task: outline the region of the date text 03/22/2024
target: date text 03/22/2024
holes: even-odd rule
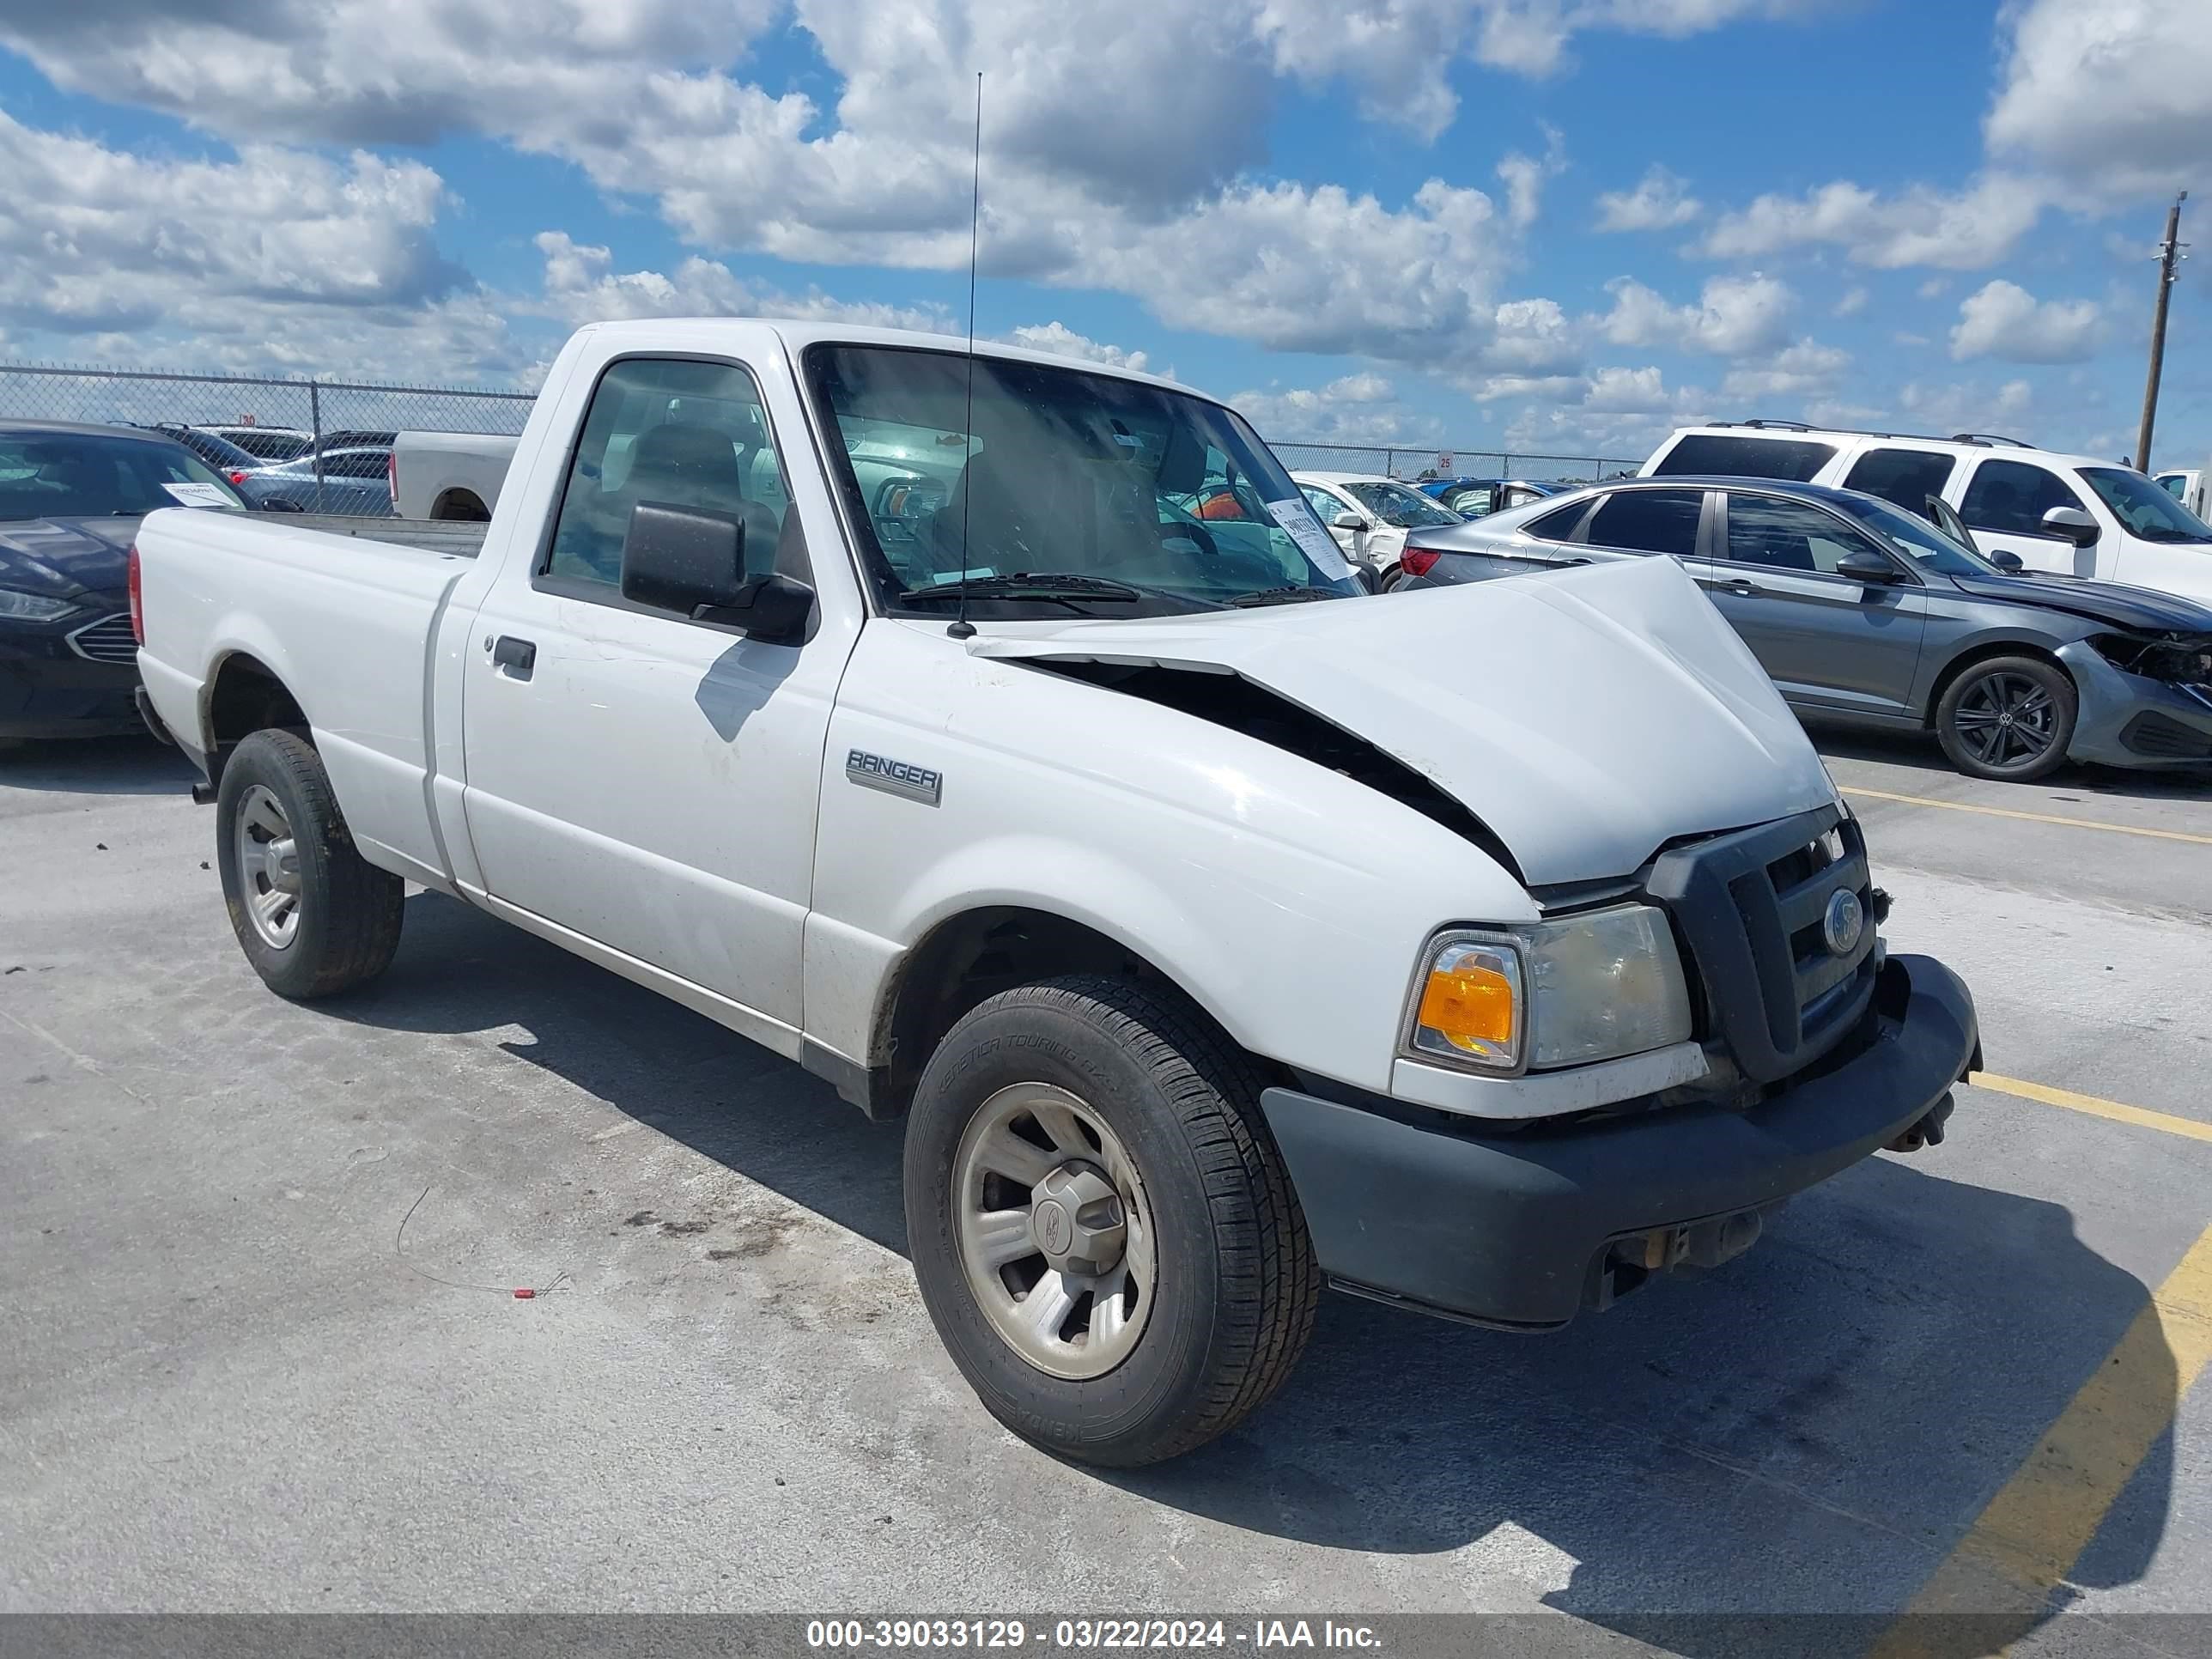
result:
[[[1331,1620],[1257,1619],[1235,1624],[1222,1619],[1061,1619],[1034,1621],[992,1618],[937,1619],[832,1619],[811,1620],[806,1628],[807,1644],[815,1649],[1035,1649],[1069,1651],[1182,1650],[1241,1647],[1260,1650],[1326,1649],[1358,1650],[1380,1648],[1382,1638],[1370,1626]]]

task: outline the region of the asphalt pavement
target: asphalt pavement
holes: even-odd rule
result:
[[[1911,1158],[1885,1154],[1795,1202],[1750,1255],[1700,1279],[1666,1280],[1550,1338],[1492,1334],[1334,1297],[1289,1389],[1227,1440],[1168,1468],[1106,1476],[1041,1455],[987,1417],[935,1342],[902,1255],[898,1127],[870,1124],[803,1073],[701,1018],[447,899],[414,894],[398,960],[375,987],[310,1008],[266,994],[230,938],[213,868],[213,826],[173,755],[143,743],[40,745],[0,763],[0,1610],[778,1610],[805,1613],[1543,1612],[1685,1652],[1740,1650],[1721,1614],[1855,1615],[1857,1648],[1909,1608],[2020,1609],[2023,1651],[2064,1645],[2054,1610],[2114,1630],[2136,1615],[2212,1613],[2212,1389],[2195,1382],[2212,1350],[2212,782],[2077,773],[2027,787],[1962,781],[1927,746],[1835,739],[1823,748],[1866,823],[1895,948],[1943,957],[1978,994],[1991,1085],[1963,1089],[1945,1144]]]

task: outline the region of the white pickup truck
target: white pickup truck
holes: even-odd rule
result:
[[[271,989],[302,1000],[361,987],[392,958],[411,882],[484,909],[673,998],[818,1073],[872,1115],[903,1117],[909,1254],[936,1329],[987,1407],[1018,1433],[1073,1458],[1127,1466],[1177,1455],[1230,1428],[1282,1382],[1307,1339],[1322,1281],[1403,1305],[1520,1330],[1556,1328],[1676,1266],[1713,1266],[1747,1248],[1779,1202],[1873,1153],[1940,1140],[1954,1083],[1979,1060],[1972,1000],[1936,962],[1886,954],[1860,830],[1766,675],[1686,576],[1668,560],[1571,570],[1407,598],[1366,596],[1281,465],[1233,411],[1167,381],[992,346],[971,357],[939,338],[743,320],[659,321],[586,327],[552,368],[487,531],[381,521],[355,538],[238,515],[159,512],[138,532],[131,585],[151,719],[203,771],[236,938]],[[1202,521],[1183,505],[1225,487],[1265,503],[1266,517]]]
[[[396,433],[387,464],[388,489],[394,514],[410,520],[458,522],[486,522],[490,518],[520,440],[514,436],[459,432],[407,430]]]

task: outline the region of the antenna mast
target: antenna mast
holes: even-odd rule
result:
[[[968,594],[965,585],[971,566],[969,543],[969,526],[973,492],[968,473],[974,462],[973,399],[978,246],[980,222],[980,160],[983,71],[976,73],[973,160],[971,168],[971,231],[964,428],[965,452],[961,483],[963,508],[961,543],[963,566],[959,577],[963,583],[957,618],[947,632],[955,638],[972,637],[975,630],[967,619]]]

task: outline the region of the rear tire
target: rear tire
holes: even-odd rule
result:
[[[404,880],[362,860],[347,829],[319,756],[311,744],[289,731],[264,729],[241,741],[223,768],[216,802],[218,862],[227,908],[241,949],[266,985],[282,997],[302,1001],[334,994],[374,979],[387,967],[398,946],[403,922]]]
[[[2064,763],[2077,719],[2077,694],[2070,677],[2061,668],[2038,657],[2005,655],[1971,664],[1947,689],[1936,711],[1935,730],[1946,756],[1960,774],[1989,781],[2033,781],[2051,774]]]
[[[1109,977],[1081,975],[1017,988],[987,1000],[958,1022],[927,1061],[909,1118],[905,1146],[905,1192],[911,1255],[923,1299],[947,1351],[988,1410],[1014,1432],[1051,1452],[1092,1464],[1130,1468],[1180,1455],[1231,1430],[1281,1386],[1310,1336],[1322,1279],[1295,1194],[1259,1107],[1260,1081],[1248,1060],[1205,1018],[1171,994]],[[1079,1212],[1123,1235],[1119,1247],[1070,1246],[1061,1214],[1047,1218],[1047,1200],[1069,1188],[1071,1173],[1094,1184]],[[1045,1244],[1077,1252],[1075,1267],[1056,1269]]]

